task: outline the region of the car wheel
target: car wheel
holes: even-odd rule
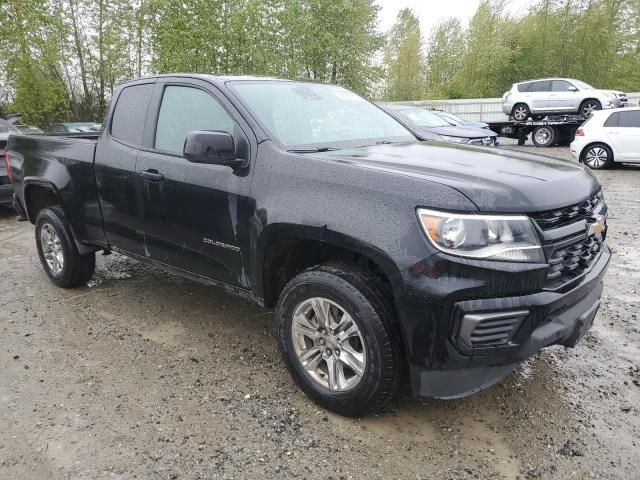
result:
[[[286,367],[304,393],[324,408],[346,416],[359,416],[382,409],[395,395],[404,376],[405,365],[403,359],[401,341],[396,324],[393,304],[377,277],[352,265],[331,263],[312,268],[299,274],[288,283],[280,296],[276,310],[279,346]]]
[[[610,148],[603,144],[595,144],[587,147],[584,152],[582,158],[583,163],[592,169],[605,169],[610,167],[613,163],[613,154]]]
[[[548,147],[552,146],[555,142],[556,136],[556,132],[554,128],[549,126],[543,125],[545,126],[539,126],[534,129],[532,133],[532,140],[536,147]]]
[[[590,116],[593,111],[602,109],[601,103],[597,100],[584,100],[580,106],[579,111],[582,116],[586,118]]]
[[[517,121],[526,121],[529,117],[531,113],[527,105],[525,104],[516,104],[512,111],[512,117]]]
[[[38,215],[36,222],[36,241],[39,258],[44,269],[51,281],[58,286],[64,288],[71,288],[79,286],[87,282],[93,275],[95,268],[95,253],[80,255],[73,239],[72,233],[63,211],[60,207],[51,207],[43,209]]]

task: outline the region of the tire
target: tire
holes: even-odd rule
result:
[[[42,209],[37,217],[35,230],[37,250],[43,267],[51,281],[60,288],[73,288],[85,284],[93,275],[95,268],[95,252],[83,255],[79,253],[70,228],[63,211],[59,206]]]
[[[552,126],[543,125],[535,128],[532,133],[532,141],[536,147],[549,147],[555,144],[556,138],[556,131]]]
[[[613,152],[607,145],[600,143],[587,146],[584,150],[581,157],[581,161],[590,168],[596,170],[600,170],[609,168],[614,164]]]
[[[531,115],[530,109],[527,105],[523,103],[519,103],[514,106],[512,110],[512,116],[514,120],[522,122],[527,120]]]
[[[591,112],[595,110],[602,110],[602,105],[598,100],[592,99],[587,99],[582,102],[579,108],[579,114],[586,118],[590,116]]]
[[[325,409],[347,416],[361,416],[381,409],[394,398],[404,377],[406,368],[392,300],[377,277],[351,264],[327,263],[307,270],[297,275],[287,284],[279,298],[276,314],[279,348],[288,371],[304,393]],[[321,332],[323,323],[317,320],[321,317],[329,317],[328,327],[333,325],[334,331]],[[329,373],[330,365],[336,366],[333,383]],[[345,320],[347,314],[352,321]],[[343,336],[351,331],[350,337]],[[315,312],[322,312],[319,318]]]

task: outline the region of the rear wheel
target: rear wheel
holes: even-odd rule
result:
[[[529,109],[527,105],[522,103],[516,104],[513,108],[512,113],[512,117],[517,121],[526,121],[531,114]]]
[[[42,209],[38,216],[36,222],[36,241],[38,253],[43,267],[51,281],[58,286],[64,288],[71,288],[79,286],[87,282],[93,275],[95,268],[95,253],[80,255],[73,239],[72,233],[62,209],[57,206]]]
[[[592,169],[605,169],[611,167],[613,164],[613,154],[611,150],[607,145],[601,144],[595,144],[587,147],[584,152],[582,157],[583,163]]]
[[[544,125],[535,128],[532,133],[532,140],[534,144],[538,147],[548,147],[552,146],[555,142],[556,138],[556,132],[554,128],[550,126]]]
[[[593,111],[602,109],[601,103],[597,100],[591,99],[583,101],[579,108],[579,112],[584,118],[589,117]]]
[[[383,408],[395,395],[403,377],[404,367],[400,339],[395,321],[393,305],[376,277],[352,265],[331,263],[319,266],[301,273],[292,279],[281,294],[276,311],[278,326],[279,348],[290,374],[305,394],[326,409],[348,416],[359,416]]]

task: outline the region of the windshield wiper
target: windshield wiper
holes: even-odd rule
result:
[[[334,147],[317,147],[319,148],[299,149],[291,149],[287,150],[287,152],[294,153],[317,153],[340,150],[338,148]]]

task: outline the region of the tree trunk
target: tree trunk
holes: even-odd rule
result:
[[[75,0],[70,0],[69,2],[73,29],[74,43],[78,57],[84,96],[85,96],[85,102],[90,101],[90,93],[87,81],[87,76],[83,53],[82,50],[82,42],[77,19]]]

